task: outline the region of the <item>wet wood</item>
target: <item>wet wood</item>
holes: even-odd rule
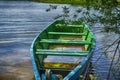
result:
[[[44,67],[49,68],[47,67],[56,68],[68,68],[72,69],[76,67],[83,59],[85,57],[75,56],[47,56],[44,60]],[[55,50],[69,50],[67,51],[72,50],[80,50],[78,51],[82,50],[81,51],[85,50],[85,46],[73,45],[54,45],[50,46],[50,49]],[[58,39],[63,40],[82,40],[82,38],[76,37],[70,37],[62,36]]]

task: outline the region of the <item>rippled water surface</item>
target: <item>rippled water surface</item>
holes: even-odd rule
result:
[[[53,17],[54,17],[63,10],[60,7],[56,10],[51,12],[46,13],[45,9],[48,8],[49,4],[38,3],[34,2],[22,1],[18,2],[12,1],[13,2],[5,1],[0,1],[0,80],[32,80],[33,78],[33,71],[30,59],[30,56],[29,52],[30,46],[33,40],[39,32],[41,32],[49,23],[53,22]],[[95,70],[95,73],[102,73],[102,79],[105,79],[108,71],[109,65],[109,61],[103,56],[96,66],[97,66],[97,70]],[[100,44],[103,43],[99,41],[102,39],[105,39],[105,34],[99,33],[100,34],[95,34],[97,42],[100,42],[96,44]],[[93,62],[98,58],[101,52],[97,52],[93,57]],[[97,45],[97,47],[101,46],[102,45]],[[61,6],[60,4],[59,6]],[[95,29],[94,31],[96,31]],[[105,66],[106,65],[108,66]],[[100,66],[102,67],[99,67]]]
[[[53,21],[53,18],[58,12],[59,11],[48,13],[47,14],[45,10],[48,6],[48,4],[44,4],[32,2],[23,2],[25,1],[20,2],[16,2],[12,1],[13,2],[5,1],[0,1],[0,80],[32,80],[33,76],[33,72],[31,64],[29,51],[31,43],[38,33],[44,29],[49,23]]]

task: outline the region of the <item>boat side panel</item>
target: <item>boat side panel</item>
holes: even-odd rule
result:
[[[58,22],[56,21],[54,22],[50,25],[42,32],[36,37],[32,43],[30,50],[31,59],[33,67],[35,79],[37,80],[41,80],[40,74],[39,73],[39,69],[40,65],[38,59],[36,57],[35,53],[37,48],[44,48],[38,43],[41,38],[46,38],[47,37],[46,30],[51,31],[53,31],[54,27],[54,24]]]
[[[83,39],[88,41],[92,43],[93,44],[85,45],[85,49],[89,51],[93,48],[91,47],[94,46],[94,39],[93,41],[94,38],[92,33],[87,25],[84,25],[85,29],[84,27],[84,32],[88,35],[86,36],[82,36]]]

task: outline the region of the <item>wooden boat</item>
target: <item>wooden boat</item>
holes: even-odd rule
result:
[[[57,20],[51,24],[43,31],[36,37],[31,46],[30,52],[33,66],[35,78],[37,80],[78,80],[82,79],[90,63],[91,58],[93,50],[94,50],[95,42],[92,32],[89,29],[85,24],[80,22],[76,22],[70,23],[68,24],[63,21]]]

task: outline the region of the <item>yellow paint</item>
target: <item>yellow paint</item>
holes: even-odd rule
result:
[[[45,62],[44,65],[44,67],[48,68],[46,67],[57,68],[74,68],[79,64],[75,64],[63,63],[57,63]]]
[[[96,76],[95,78],[93,74],[89,74],[90,80],[97,80],[97,79]]]

